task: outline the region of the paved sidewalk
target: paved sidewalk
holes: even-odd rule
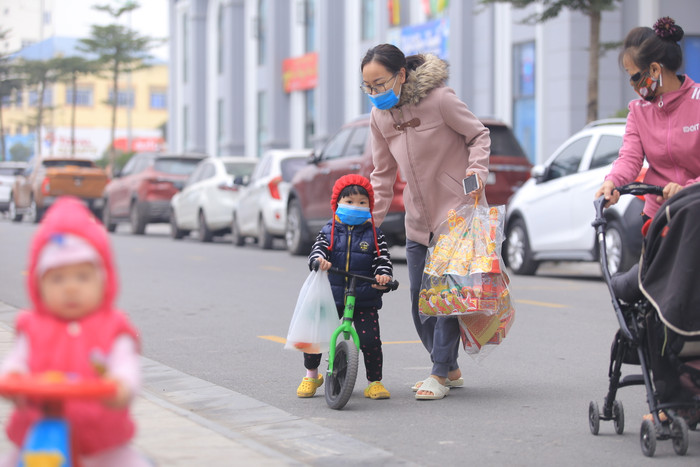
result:
[[[200,465],[210,467],[238,465],[273,466],[326,465],[359,465],[376,466],[410,465],[388,452],[310,422],[244,395],[188,375],[142,356],[143,389],[132,408],[138,431],[133,444],[159,466],[187,466]],[[13,338],[13,329],[0,320],[0,360],[8,352]],[[5,400],[0,398],[0,422],[7,420],[12,406]],[[14,314],[15,308],[0,302],[0,317],[7,321],[8,314]],[[9,443],[4,433],[0,438],[0,454],[8,449]]]

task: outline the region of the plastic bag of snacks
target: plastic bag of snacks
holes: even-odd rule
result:
[[[509,279],[502,264],[501,249],[503,238],[505,206],[489,207],[475,203],[447,213],[447,219],[435,234],[428,250],[419,298],[419,311],[425,316],[458,317],[463,344],[467,353],[478,354],[486,345],[498,345],[506,336],[514,320],[514,311],[509,286]]]
[[[337,310],[327,272],[319,270],[311,272],[302,286],[289,327],[285,349],[299,350],[308,353],[317,354],[329,351],[331,335],[340,324]]]

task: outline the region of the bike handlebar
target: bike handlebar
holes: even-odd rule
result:
[[[332,266],[328,271],[330,273],[358,279],[373,284],[380,285],[374,277],[370,277],[352,273],[345,271],[339,269]],[[386,287],[392,291],[396,290],[399,286],[399,282],[396,280],[392,280],[382,286]],[[312,264],[312,268],[314,271],[318,271],[320,263],[316,258]]]

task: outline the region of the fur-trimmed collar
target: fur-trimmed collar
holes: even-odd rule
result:
[[[432,54],[427,53],[423,55],[425,60],[423,64],[418,67],[413,71],[408,73],[408,77],[405,83],[402,85],[401,94],[398,106],[409,104],[415,105],[426,96],[431,90],[444,85],[449,76],[447,63],[438,57]]]

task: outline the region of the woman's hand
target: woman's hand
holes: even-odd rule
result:
[[[599,189],[596,193],[594,198],[597,199],[601,196],[605,196],[606,203],[604,207],[607,208],[615,204],[619,201],[620,194],[615,188],[615,184],[610,180],[606,180]]]
[[[319,257],[314,258],[319,262],[319,269],[323,271],[327,271],[328,270],[332,267],[332,263],[325,259],[319,256]]]
[[[657,196],[657,202],[661,203],[665,200],[669,199],[683,189],[682,186],[674,182],[670,182],[664,187],[663,192],[663,196]]]
[[[387,275],[376,275],[375,278],[378,283],[378,285],[376,284],[372,284],[372,287],[379,290],[385,290],[388,288],[385,286],[391,279],[391,277]]]
[[[484,189],[484,185],[483,182],[477,174],[476,178],[478,183],[478,188],[469,193],[469,197],[473,199],[476,199],[481,197]],[[468,171],[466,175],[468,177],[475,174],[473,171]]]

